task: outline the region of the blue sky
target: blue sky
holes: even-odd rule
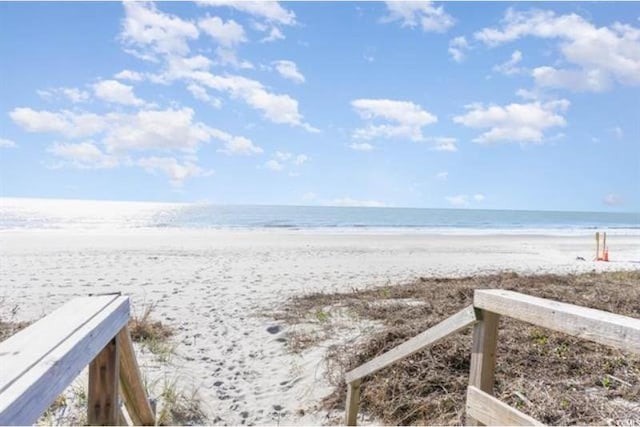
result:
[[[213,2],[191,3],[0,3],[0,195],[7,197],[38,197],[170,201],[204,201],[233,204],[284,204],[640,211],[640,10],[637,3],[587,3],[269,2]]]

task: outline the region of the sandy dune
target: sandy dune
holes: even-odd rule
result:
[[[167,366],[145,357],[145,370],[152,379],[178,378],[181,382],[198,388],[213,422],[233,424],[265,424],[322,423],[322,415],[308,415],[314,404],[329,391],[323,378],[322,347],[297,357],[288,354],[282,341],[287,328],[273,335],[266,330],[276,322],[260,314],[275,308],[291,295],[305,292],[342,290],[404,281],[421,275],[454,276],[489,273],[506,269],[524,273],[558,272],[563,273],[640,268],[640,239],[636,236],[613,236],[609,238],[611,263],[593,263],[593,236],[558,237],[501,235],[489,236],[446,236],[383,234],[333,234],[293,231],[130,230],[117,232],[47,231],[0,232],[0,298],[4,298],[3,311],[18,304],[18,319],[32,319],[44,315],[74,296],[94,293],[120,291],[132,296],[134,309],[149,303],[157,303],[156,315],[178,329],[176,353]],[[588,261],[575,260],[578,255]]]

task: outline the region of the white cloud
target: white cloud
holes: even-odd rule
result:
[[[186,179],[193,177],[204,176],[209,176],[213,174],[213,170],[207,170],[190,161],[186,161],[182,163],[172,157],[154,157],[142,158],[138,160],[137,164],[148,172],[151,173],[161,172],[168,176],[171,184],[175,187],[180,187]]]
[[[69,137],[80,137],[93,135],[104,130],[106,125],[104,117],[91,113],[75,113],[65,110],[58,112],[52,112],[44,110],[38,111],[25,107],[21,107],[13,109],[9,114],[10,118],[17,124],[28,132],[41,133],[60,133]]]
[[[448,178],[449,173],[446,171],[441,171],[443,172],[438,172],[436,175],[436,179],[442,181],[446,181]]]
[[[309,161],[309,157],[304,154],[295,154],[288,152],[277,151],[273,154],[273,158],[265,163],[265,167],[273,171],[279,172],[284,170],[288,167],[292,167],[297,168],[301,166],[305,163]],[[289,172],[289,176],[296,176],[299,174],[295,172]]]
[[[276,27],[271,27],[268,35],[261,39],[261,42],[264,43],[276,41],[285,39],[284,35],[280,29]]]
[[[265,163],[265,167],[273,171],[279,172],[283,170],[284,168],[283,164],[278,161],[274,159],[271,159],[266,162]]]
[[[220,46],[215,49],[217,59],[215,63],[218,65],[227,66],[231,66],[236,68],[245,69],[252,69],[254,68],[253,64],[249,61],[245,60],[240,60],[237,56],[235,50]]]
[[[548,66],[533,68],[532,74],[538,86],[543,87],[565,88],[577,92],[589,91],[594,92],[601,92],[605,91],[610,87],[611,83],[609,75],[598,69],[586,70],[562,69],[558,69]]]
[[[188,40],[198,38],[199,34],[197,27],[194,23],[182,19],[176,16],[164,13],[158,10],[152,2],[124,2],[125,16],[122,22],[122,30],[120,37],[124,44],[129,47],[129,52],[148,60],[155,60],[156,54],[168,55],[167,54],[185,55],[189,53]]]
[[[251,155],[263,153],[263,149],[255,145],[248,138],[232,135],[194,120],[194,111],[189,108],[158,110],[143,110],[133,114],[108,113],[103,116],[85,113],[37,111],[26,108],[17,108],[10,113],[11,118],[19,125],[30,132],[47,132],[58,133],[70,138],[93,136],[95,141],[76,143],[55,143],[48,151],[62,160],[53,167],[71,166],[81,168],[112,168],[124,163],[138,165],[148,171],[160,171],[168,175],[173,185],[180,185],[184,179],[197,176],[206,176],[211,173],[195,163],[195,155],[201,145],[215,139],[222,142],[223,146],[219,151],[229,155]],[[155,156],[157,152],[166,153],[179,152],[185,159],[181,162],[170,156]],[[139,153],[144,157],[131,161],[130,156]],[[306,155],[295,160],[300,164],[306,161]]]
[[[465,57],[465,52],[470,49],[470,47],[465,37],[463,36],[452,38],[449,43],[449,47],[448,51],[454,61],[458,62],[462,62]]]
[[[303,122],[303,116],[299,113],[298,106],[298,101],[287,95],[275,94],[270,92],[258,81],[235,75],[218,76],[207,72],[199,71],[190,73],[191,78],[198,81],[200,84],[216,90],[229,93],[232,97],[241,99],[252,107],[262,112],[265,118],[275,123],[287,124],[302,127],[311,132],[317,132],[318,130],[307,123]]]
[[[375,147],[368,143],[365,142],[361,143],[353,143],[349,145],[350,148],[356,151],[363,151],[365,152],[374,150]]]
[[[225,146],[217,151],[230,155],[242,155],[249,156],[263,153],[263,149],[257,146],[248,138],[240,136],[233,136],[225,132],[214,130],[211,134],[217,139],[222,140]]]
[[[431,1],[387,1],[386,4],[389,14],[382,19],[383,22],[388,22],[400,20],[402,27],[408,27],[413,28],[417,26],[421,27],[424,32],[444,32],[455,24],[455,19],[450,15],[445,12],[442,6],[438,7],[434,6]]]
[[[222,106],[222,102],[220,99],[213,97],[207,93],[206,89],[196,84],[189,84],[186,89],[197,99],[201,101],[206,102],[213,106],[215,108],[219,108]]]
[[[90,94],[87,92],[77,88],[62,87],[43,90],[38,90],[37,92],[40,97],[47,100],[51,99],[55,97],[63,97],[69,100],[74,103],[79,103],[88,101],[90,98]]]
[[[309,160],[309,157],[303,154],[299,154],[301,155],[298,155],[294,158],[293,163],[294,165],[299,166],[303,164]]]
[[[467,195],[456,195],[454,196],[449,196],[444,198],[453,206],[456,207],[465,207],[469,206],[469,202],[468,197]]]
[[[110,125],[104,138],[103,142],[108,149],[115,152],[134,150],[176,150],[188,152],[195,152],[200,144],[209,141],[215,131],[201,122],[194,122],[194,111],[188,107],[180,109],[154,110],[144,110],[132,115],[107,115]]]
[[[502,28],[486,28],[476,33],[475,37],[491,47],[513,41],[526,36],[558,40],[558,47],[565,61],[573,66],[569,68],[558,68],[547,66],[535,68],[532,73],[537,85],[547,87],[560,87],[575,91],[588,91],[599,92],[608,89],[614,80],[620,84],[636,86],[640,85],[640,29],[627,24],[615,23],[610,26],[597,27],[577,14],[556,15],[553,11],[533,10],[522,12],[509,9],[504,17]]]
[[[142,81],[144,78],[144,74],[138,72],[125,69],[114,75],[114,78],[121,80],[138,81]]]
[[[540,95],[537,90],[533,90],[521,89],[523,88],[516,90],[516,95],[525,100],[536,100],[540,99]]]
[[[611,130],[614,135],[617,139],[621,139],[624,137],[624,133],[623,129],[619,126],[617,126],[611,129]]]
[[[295,83],[301,83],[305,82],[305,78],[299,71],[295,62],[287,60],[280,60],[271,62],[277,71],[281,76],[294,82]]]
[[[14,148],[18,145],[15,142],[9,139],[5,138],[0,138],[0,148]]]
[[[480,193],[478,193],[473,195],[473,199],[478,202],[481,202],[485,200],[485,198],[484,194]]]
[[[93,88],[95,96],[107,102],[125,105],[138,106],[143,105],[144,101],[136,97],[133,91],[133,87],[122,83],[116,80],[103,80],[93,85]]]
[[[75,167],[83,169],[94,169],[113,168],[119,165],[118,157],[104,153],[92,142],[84,142],[80,143],[56,143],[47,149],[48,152],[63,160],[63,162],[55,165],[54,167],[60,167],[69,165]]]
[[[607,205],[608,206],[619,206],[623,204],[624,204],[624,200],[618,195],[611,193],[604,196],[603,200],[603,204]]]
[[[159,150],[165,151],[196,152],[200,145],[215,138],[229,144],[229,151],[244,151],[239,148],[256,152],[260,148],[239,142],[238,138],[194,120],[194,111],[189,108],[158,110],[142,110],[133,114],[110,113],[103,115],[84,113],[37,111],[27,108],[17,108],[10,112],[10,117],[20,126],[30,132],[49,133],[58,133],[70,138],[74,138],[103,135],[100,141],[109,153],[122,153],[130,151]]]
[[[296,24],[295,16],[294,12],[284,8],[276,1],[253,1],[205,0],[200,0],[196,3],[201,6],[226,6],[251,15],[255,17],[263,19],[269,22],[284,25],[292,25]]]
[[[566,126],[566,119],[558,113],[567,110],[570,103],[565,98],[544,103],[534,102],[523,104],[514,103],[504,106],[491,105],[486,107],[481,104],[474,104],[467,106],[468,113],[453,118],[454,122],[471,128],[490,129],[472,141],[483,144],[488,144],[502,141],[507,142],[532,143],[542,143],[545,138],[544,132],[549,128]]]
[[[457,139],[452,137],[428,137],[423,140],[432,145],[432,150],[437,151],[441,151],[454,152],[458,151],[457,145]]]
[[[424,139],[422,132],[422,127],[437,122],[437,117],[429,112],[424,110],[418,105],[411,102],[383,99],[358,99],[351,102],[353,107],[363,120],[373,121],[377,119],[386,121],[390,123],[378,125],[370,124],[367,127],[356,129],[353,134],[354,138],[367,140],[382,137],[397,137],[406,138],[416,141],[420,141]]]
[[[373,200],[364,200],[354,199],[350,197],[344,197],[342,198],[334,199],[323,204],[330,206],[345,207],[385,207],[388,205],[384,202]]]
[[[286,161],[292,158],[293,154],[288,152],[283,152],[277,151],[274,156],[279,160],[284,161]]]
[[[243,26],[233,20],[225,21],[218,17],[215,16],[202,19],[198,22],[198,27],[224,47],[231,47],[244,42],[247,40]]]
[[[512,75],[520,73],[524,70],[518,66],[522,59],[522,54],[519,50],[515,50],[511,55],[510,59],[503,63],[495,66],[493,68],[494,71],[501,73],[505,75]]]
[[[135,53],[147,59],[159,60],[158,55],[164,60],[164,69],[158,74],[148,76],[153,83],[168,84],[176,80],[185,80],[187,84],[193,84],[226,93],[233,98],[242,100],[251,107],[261,112],[266,119],[276,123],[302,127],[310,132],[319,132],[316,128],[305,122],[299,111],[297,100],[288,95],[272,93],[263,84],[258,81],[237,75],[215,75],[209,71],[213,62],[202,55],[188,56],[190,51],[188,41],[199,36],[198,27],[192,22],[183,20],[175,16],[160,12],[153,4],[127,2],[125,5],[126,17],[123,22],[121,37],[125,45],[137,49]],[[227,6],[262,18],[271,24],[295,25],[295,15],[275,2],[240,2],[212,1],[203,3],[210,6]],[[220,45],[216,49],[217,65],[229,65],[240,68],[253,68],[251,62],[239,60],[231,46]],[[228,45],[232,45],[240,40],[239,31],[235,29],[233,35],[207,24],[215,23],[227,30],[232,21],[225,22],[204,21],[207,29]],[[196,89],[198,96],[203,92]]]

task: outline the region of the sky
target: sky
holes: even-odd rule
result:
[[[640,3],[526,2],[246,2],[202,1],[188,2],[0,2],[0,197],[21,197],[262,204],[603,211],[640,211]]]

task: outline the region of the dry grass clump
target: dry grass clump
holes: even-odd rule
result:
[[[157,415],[157,425],[161,426],[182,425],[204,425],[209,423],[203,409],[201,400],[196,389],[190,392],[178,387],[178,380],[165,380],[159,397],[161,404],[160,409]]]
[[[296,298],[288,303],[280,316],[293,324],[302,322],[319,308],[334,306],[346,308],[361,320],[368,319],[380,322],[383,327],[354,347],[353,343],[332,347],[328,353],[329,373],[337,390],[324,401],[329,410],[344,410],[345,389],[344,373],[381,354],[434,325],[472,303],[473,290],[480,288],[499,288],[613,312],[632,317],[640,318],[640,271],[595,274],[522,276],[512,273],[450,279],[442,278],[423,278],[404,285],[336,294],[313,294]],[[502,317],[499,330],[495,393],[498,398],[547,424],[640,424],[640,356],[622,352],[600,345]],[[361,409],[385,424],[463,424],[465,395],[468,382],[471,341],[470,329],[448,337],[439,343],[364,379],[361,394]]]
[[[149,351],[158,357],[159,361],[164,362],[168,362],[175,351],[175,345],[168,340],[174,333],[174,329],[160,321],[152,320],[151,316],[155,308],[155,304],[145,306],[142,315],[132,315],[129,321],[128,326],[131,337],[133,341],[139,343]]]
[[[7,305],[3,296],[0,300],[0,343],[14,334],[30,325],[32,322],[18,321],[14,320],[20,308],[16,305],[7,310]]]
[[[131,337],[134,342],[141,342],[153,340],[156,341],[164,341],[173,335],[174,332],[172,328],[164,324],[160,321],[153,321],[150,316],[155,309],[155,304],[149,304],[144,309],[142,315],[132,315],[129,321],[128,326]]]
[[[29,326],[30,322],[22,322],[6,321],[0,318],[0,342],[1,342],[8,338],[19,331]]]

